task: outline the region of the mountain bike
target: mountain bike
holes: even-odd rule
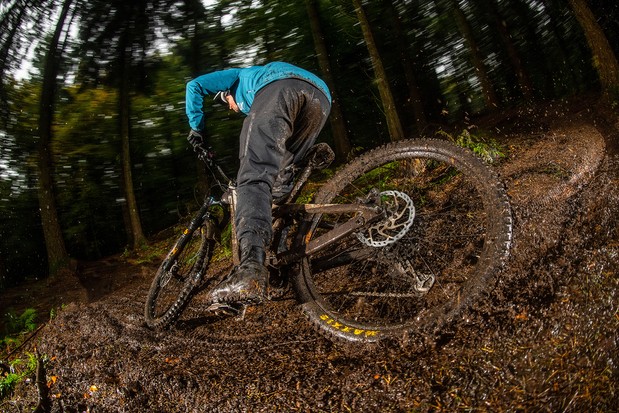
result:
[[[415,331],[433,331],[451,321],[477,300],[499,274],[509,253],[512,235],[512,215],[507,195],[496,173],[485,163],[470,152],[447,141],[431,139],[417,139],[394,142],[366,152],[339,169],[314,192],[303,190],[312,172],[329,165],[335,156],[327,144],[318,144],[313,148],[295,173],[294,187],[288,196],[273,203],[273,241],[267,254],[268,269],[293,290],[301,310],[310,322],[328,337],[355,342],[376,342],[382,339],[402,337]],[[229,210],[227,221],[234,223],[235,207],[235,184],[206,153],[202,158],[224,193],[219,199],[209,195],[169,252],[154,277],[146,300],[145,311],[146,324],[153,329],[173,325],[198,291],[207,293],[223,279],[209,273],[213,250],[217,244],[221,215],[212,211],[217,207]],[[233,265],[239,265],[238,247],[232,229]],[[217,311],[222,304],[208,302],[207,311]]]

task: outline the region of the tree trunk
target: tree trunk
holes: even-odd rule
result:
[[[609,98],[611,93],[619,93],[619,64],[617,59],[609,42],[602,29],[597,22],[595,17],[589,8],[586,0],[568,0],[579,22],[583,29],[593,57],[593,64],[599,76],[603,92],[605,97]]]
[[[449,0],[459,29],[469,49],[471,60],[481,85],[483,95],[488,109],[492,111],[496,110],[499,106],[499,102],[491,82],[478,46],[473,34],[473,31],[464,13],[456,0]]]
[[[205,38],[202,28],[203,23],[206,17],[202,9],[204,5],[194,3],[190,10],[189,25],[191,29],[187,32],[190,36],[189,41],[191,53],[188,57],[191,77],[192,79],[204,74],[206,67],[204,66],[203,45]],[[197,180],[196,187],[197,194],[201,198],[208,195],[210,186],[208,181],[209,179],[204,167],[204,163],[196,157],[195,159]],[[221,52],[222,46],[217,49],[217,56],[211,56],[214,62],[221,64],[225,61],[225,53]],[[217,6],[214,12],[221,16],[216,22],[219,31],[223,33],[224,29],[221,24],[221,18],[224,8]],[[206,129],[203,133],[207,133]]]
[[[330,122],[333,135],[336,156],[339,161],[345,161],[351,151],[351,145],[347,133],[346,124],[336,91],[335,82],[331,73],[331,66],[329,61],[327,49],[323,34],[316,0],[306,0],[311,29],[318,61],[323,77],[331,92],[332,98],[332,105],[330,117]]]
[[[533,97],[533,86],[529,75],[524,66],[519,52],[511,39],[505,20],[502,18],[497,7],[496,0],[488,0],[484,6],[487,8],[489,12],[494,25],[497,30],[508,55],[509,61],[516,75],[521,93],[526,100],[531,100]]]
[[[548,28],[554,41],[553,47],[554,51],[558,56],[558,60],[547,60],[546,65],[549,73],[546,77],[545,88],[542,95],[546,96],[555,95],[563,95],[576,88],[578,84],[582,84],[580,77],[583,74],[577,75],[576,71],[572,70],[570,58],[573,56],[570,46],[566,40],[561,25],[563,19],[561,11],[561,5],[557,6],[555,1],[547,0],[541,0],[543,11],[548,20]]]
[[[401,18],[392,0],[385,0],[383,3],[388,10],[390,10],[393,20],[393,27],[395,31],[401,61],[404,69],[404,73],[409,91],[409,105],[412,111],[416,125],[419,130],[423,129],[427,124],[425,113],[422,100],[422,95],[416,78],[413,64],[407,51],[407,37],[402,27]]]
[[[6,287],[6,285],[8,274],[7,266],[6,265],[4,256],[0,254],[0,290]]]
[[[139,211],[135,195],[132,174],[132,166],[130,154],[130,78],[132,49],[131,42],[127,41],[123,49],[121,78],[119,92],[119,113],[121,148],[121,165],[126,203],[130,226],[130,231],[128,231],[130,245],[135,249],[146,242],[142,229]]]
[[[53,34],[45,59],[38,126],[39,132],[38,155],[38,194],[41,218],[48,259],[49,272],[53,277],[59,270],[69,267],[69,258],[65,245],[59,221],[52,177],[53,173],[53,164],[51,150],[52,131],[56,85],[56,80],[59,69],[59,41],[71,4],[71,0],[65,0]]]
[[[370,24],[359,0],[352,0],[361,26],[366,45],[368,49],[375,75],[375,79],[379,92],[385,114],[391,141],[396,141],[404,138],[403,129],[397,111],[394,99],[390,89],[386,73],[371,30]]]

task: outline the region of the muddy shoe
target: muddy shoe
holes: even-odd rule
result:
[[[230,275],[217,286],[214,289],[211,293],[211,298],[214,303],[226,303],[259,304],[267,299],[268,271],[264,265],[265,255],[264,250],[253,246],[240,265],[233,270]]]

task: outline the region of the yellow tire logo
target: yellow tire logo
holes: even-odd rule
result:
[[[332,327],[340,331],[353,334],[357,336],[373,337],[378,336],[379,332],[374,330],[360,329],[348,326],[337,321],[326,314],[320,316],[321,320],[325,322]]]

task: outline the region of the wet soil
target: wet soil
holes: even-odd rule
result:
[[[619,410],[619,229],[616,216],[619,209],[619,155],[614,148],[619,140],[619,116],[598,110],[593,102],[582,101],[570,104],[563,102],[517,110],[482,121],[508,149],[509,157],[496,166],[511,197],[515,223],[512,254],[496,285],[489,286],[487,295],[439,337],[421,342],[387,343],[372,347],[333,343],[311,329],[290,295],[248,311],[244,318],[210,318],[201,306],[199,295],[174,329],[158,333],[145,328],[142,316],[144,299],[158,260],[142,261],[115,256],[93,263],[82,263],[79,278],[70,284],[48,286],[37,284],[2,293],[0,300],[8,305],[37,302],[42,309],[65,305],[20,352],[36,350],[47,357],[46,372],[53,412],[307,412],[518,411],[611,412]],[[31,411],[39,401],[34,380],[19,386],[12,397],[0,402],[1,412]],[[223,261],[219,271],[226,271],[229,264]]]

